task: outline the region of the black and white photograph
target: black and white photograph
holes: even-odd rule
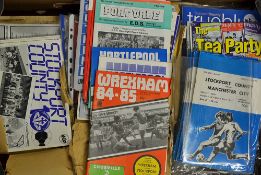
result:
[[[25,68],[19,51],[18,47],[3,47],[5,48],[0,48],[0,71],[8,72],[12,73],[21,74],[26,74]]]
[[[169,121],[169,108],[166,101],[162,103],[149,103],[134,105],[127,106],[120,108],[114,108],[106,110],[102,110],[93,112],[93,121],[91,129],[90,137],[89,158],[95,157],[106,156],[112,156],[116,154],[125,154],[131,152],[135,152],[143,150],[156,148],[163,147],[167,146],[168,131]]]
[[[27,142],[26,135],[26,129],[25,120],[31,100],[30,101],[30,97],[32,81],[32,77],[0,71],[0,110],[0,115],[4,117],[7,140],[8,148],[17,148],[25,146]]]
[[[5,117],[5,125],[4,125],[6,132],[7,143],[9,148],[17,148],[25,146],[27,143],[27,136],[25,120],[20,118],[12,117]]]
[[[98,47],[102,47],[121,48],[145,48],[160,49],[164,49],[164,37],[152,36],[137,35],[127,34],[117,33],[109,32],[105,32],[99,31],[98,34]]]
[[[6,117],[11,117],[25,119],[27,111],[27,106],[30,105],[30,100],[31,102],[30,95],[31,91],[32,77],[22,75],[18,74],[14,74],[0,71],[0,77],[1,82],[0,91],[0,115]]]
[[[22,38],[45,36],[59,35],[60,33],[59,29],[59,25],[55,24],[32,24],[28,25],[16,24],[12,24],[10,25],[6,25],[8,30],[9,36],[7,36],[11,39]]]

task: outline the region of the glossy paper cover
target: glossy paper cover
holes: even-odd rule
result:
[[[183,162],[195,165],[199,165],[220,170],[249,173],[253,173],[256,152],[258,133],[260,122],[260,103],[259,101],[261,93],[259,91],[261,74],[260,73],[261,64],[257,60],[222,56],[209,53],[200,53],[195,82],[195,86],[192,101],[190,112],[185,116],[183,138],[182,154],[181,158]]]

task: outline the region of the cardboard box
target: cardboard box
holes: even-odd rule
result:
[[[73,175],[73,169],[70,158],[68,154],[68,148],[57,148],[55,149],[51,149],[32,152],[21,153],[12,155],[9,157],[6,168],[6,175]]]

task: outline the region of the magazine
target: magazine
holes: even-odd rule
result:
[[[88,17],[87,19],[88,13],[89,0],[81,0],[80,3],[80,12],[79,17],[78,32],[77,41],[76,56],[75,61],[74,80],[74,88],[76,91],[80,91],[82,90],[83,76],[85,53],[86,37],[87,23]]]
[[[157,101],[147,103],[143,103],[114,108],[92,111],[92,125],[90,133],[90,142],[87,167],[87,175],[93,175],[102,174],[129,175],[138,174],[142,172],[146,174],[154,173],[152,174],[164,175],[166,166],[169,125],[169,105],[167,100]]]
[[[89,51],[85,61],[85,69],[86,73],[84,79],[84,86],[83,95],[84,101],[87,101],[88,92],[89,88],[89,76],[91,57],[91,47],[100,47],[123,48],[146,48],[167,49],[168,59],[170,59],[171,28],[171,24],[172,16],[172,6],[168,4],[161,4],[138,2],[124,1],[120,1],[116,0],[110,1],[104,1],[99,0],[93,4],[96,4],[95,15],[94,30],[89,31],[91,37],[93,31],[93,38],[91,38],[87,48]]]
[[[7,137],[9,140],[9,152],[64,146],[68,145],[71,139],[71,128],[69,114],[69,107],[63,107],[60,92],[59,70],[63,63],[63,56],[61,46],[61,40],[59,36],[54,36],[52,37],[30,38],[30,40],[26,39],[17,39],[1,41],[0,44],[0,51],[1,55],[0,60],[0,71],[4,72],[3,77],[12,76],[12,81],[2,81],[6,78],[2,78],[1,93],[2,94],[1,99],[1,115],[5,116],[4,119],[7,124],[6,127],[9,126],[8,122],[15,122],[12,124],[19,126],[16,130],[20,129],[26,132],[25,136],[16,144],[18,136],[13,133],[16,128],[14,126],[9,134],[7,128]],[[16,100],[19,99],[20,103],[16,108],[11,107]],[[22,100],[29,100],[28,105]],[[25,118],[21,122],[20,118]],[[12,141],[12,136],[15,139]],[[22,116],[18,116],[22,113]]]
[[[86,104],[87,103],[89,99],[89,84],[90,78],[91,60],[92,50],[93,44],[93,40],[94,26],[95,16],[96,0],[89,0],[88,13],[88,22],[87,29],[86,44],[85,53],[84,66],[84,70],[83,75],[84,73],[82,89],[83,88],[82,92],[83,100]]]
[[[172,17],[171,32],[171,36],[170,51],[170,61],[171,61],[173,56],[172,55],[173,52],[175,48],[175,45],[177,37],[177,33],[179,26],[180,15],[179,14],[179,8],[175,5],[173,5],[172,8]]]
[[[185,26],[190,23],[193,22],[215,23],[225,23],[230,22],[228,23],[237,22],[251,22],[249,23],[256,22],[261,22],[261,18],[257,11],[255,10],[240,10],[221,8],[214,8],[202,7],[188,6],[184,5],[183,7],[182,5],[182,11],[181,24]],[[189,45],[186,40],[183,40],[183,44],[182,49],[183,47],[182,55],[185,56],[189,56],[187,50],[189,46]],[[187,28],[185,28],[185,30],[190,30]],[[215,53],[218,51],[214,52]]]
[[[256,23],[245,23],[244,26],[245,31],[244,40],[247,41],[251,42],[251,39],[254,42],[258,42],[259,48],[251,48],[251,47],[247,50],[246,57],[259,58],[260,60],[261,56],[261,53],[258,54],[258,49],[260,52],[261,48],[261,25]]]
[[[172,37],[171,38],[171,43],[172,43],[170,51],[170,59],[173,60],[174,54],[176,47],[178,36],[180,25],[180,15],[177,15],[176,20],[175,27],[173,32],[174,32]]]
[[[189,23],[189,30],[187,31],[187,35],[188,51],[191,55],[193,51],[205,51],[215,53],[228,55],[235,56],[244,56],[248,55],[249,58],[250,54],[253,58],[257,58],[261,55],[261,51],[260,46],[261,48],[260,40],[258,40],[259,35],[257,29],[254,33],[252,29],[247,28],[247,32],[243,32],[246,30],[244,26],[251,26],[256,26],[256,29],[260,27],[260,23],[255,23],[252,25],[252,23]]]
[[[246,173],[253,173],[256,153],[261,111],[258,106],[260,106],[258,99],[260,99],[260,94],[258,89],[260,85],[260,75],[259,71],[261,65],[259,61],[252,59],[245,59],[242,57],[231,57],[209,53],[202,52],[200,53],[193,94],[192,103],[188,113],[183,121],[183,130],[180,141],[182,142],[180,149],[181,154],[179,159],[184,163],[206,167],[224,171]]]
[[[228,23],[237,22],[247,22],[251,23],[256,22],[261,22],[261,18],[259,14],[256,10],[238,10],[234,9],[216,8],[199,7],[191,6],[183,6],[182,9],[182,25],[187,25],[187,22],[206,22],[217,23],[230,22]]]
[[[170,95],[170,84],[171,78],[158,77],[142,75],[130,74],[114,72],[102,71],[97,71],[96,75],[96,79],[94,91],[94,96],[92,109],[94,110],[111,107],[142,102],[157,100],[162,99],[167,99]]]

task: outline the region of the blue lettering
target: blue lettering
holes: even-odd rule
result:
[[[46,102],[49,104],[45,104],[50,107],[50,112],[47,113],[51,116],[51,121],[55,123],[59,123],[63,124],[67,126],[67,121],[66,117],[67,113],[63,106],[61,102],[61,91],[60,86],[61,86],[58,73],[61,66],[61,49],[58,43],[47,44],[40,45],[28,45],[29,57],[30,62],[29,65],[31,74],[37,78],[35,85],[35,92],[33,95],[34,100],[38,102]]]

